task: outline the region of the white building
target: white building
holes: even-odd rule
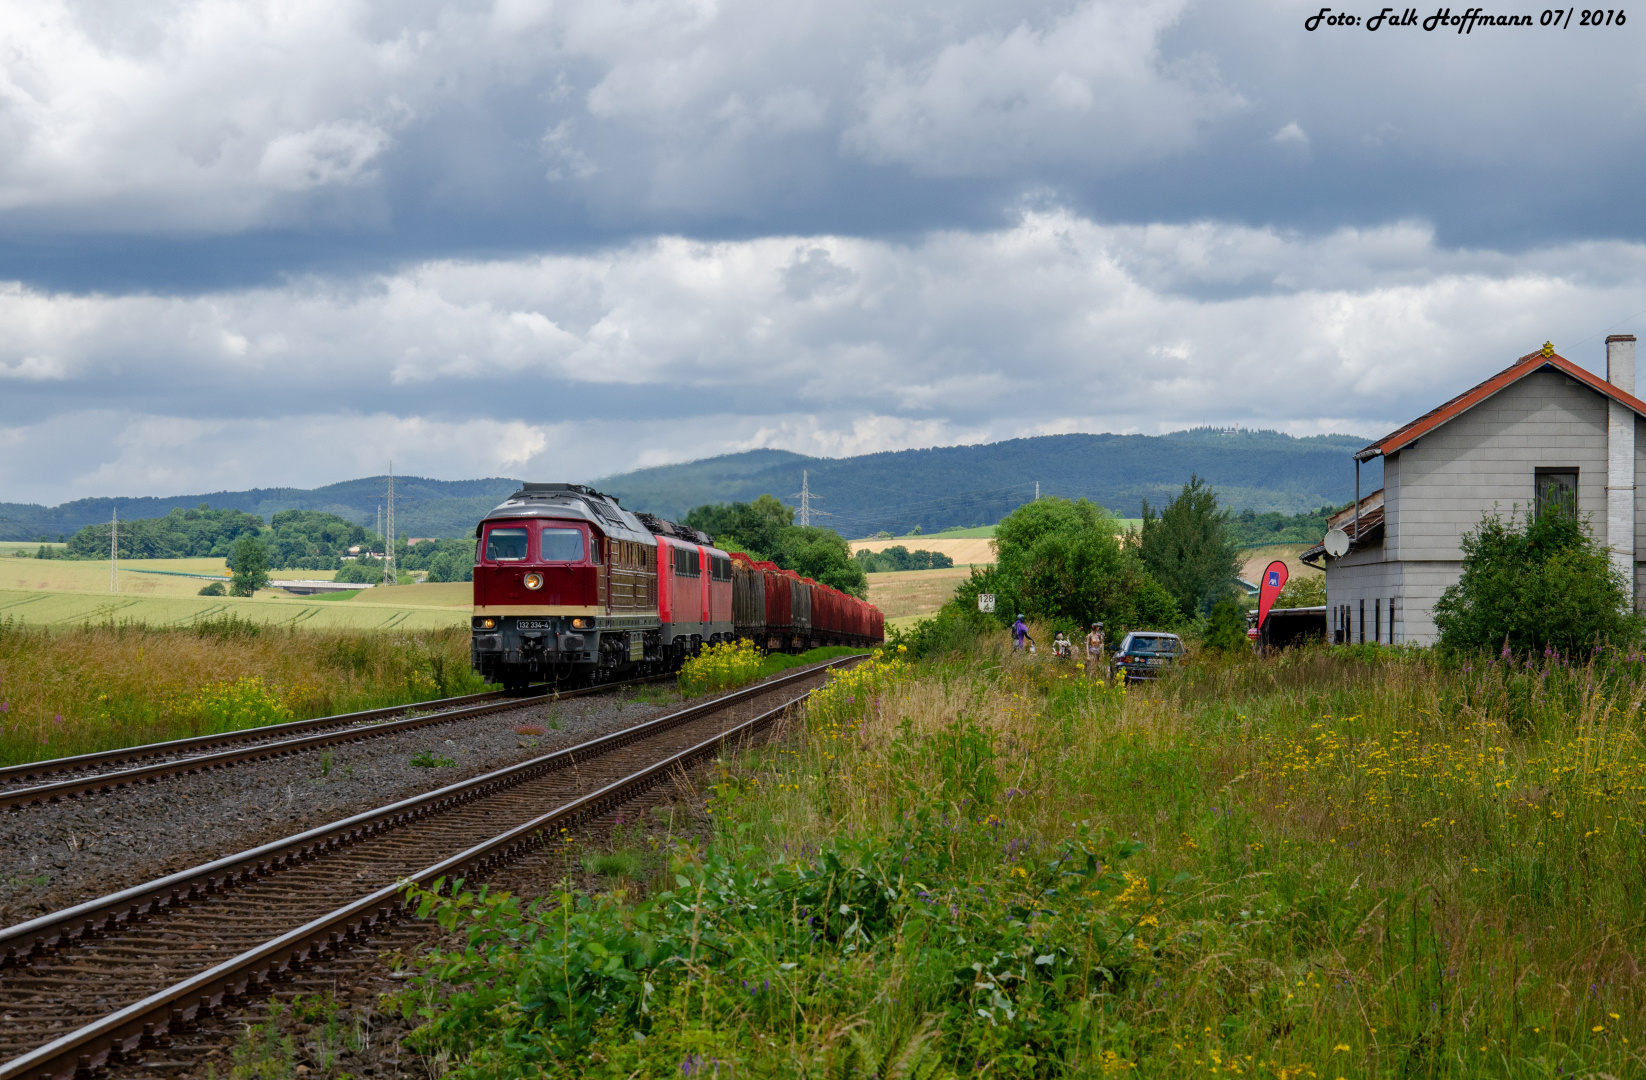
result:
[[[1334,559],[1320,545],[1302,554],[1303,560],[1326,569],[1329,632],[1336,641],[1432,644],[1437,637],[1431,610],[1443,591],[1461,575],[1461,540],[1489,512],[1536,511],[1554,499],[1573,503],[1642,595],[1643,551],[1637,540],[1646,524],[1646,439],[1637,430],[1646,419],[1646,403],[1635,397],[1635,337],[1623,335],[1606,338],[1607,376],[1604,380],[1558,355],[1548,344],[1484,382],[1356,453],[1357,464],[1382,456],[1384,486],[1331,520],[1351,536],[1349,551]]]

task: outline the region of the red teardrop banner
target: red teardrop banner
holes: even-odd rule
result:
[[[1288,579],[1288,568],[1282,560],[1274,560],[1264,571],[1260,586],[1260,597],[1258,617],[1258,626],[1261,631],[1270,611]]]

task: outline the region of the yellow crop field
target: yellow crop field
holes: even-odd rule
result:
[[[183,625],[228,616],[267,624],[318,629],[436,629],[467,624],[469,609],[317,601],[295,598],[178,597],[34,590],[0,590],[0,619],[13,619],[28,625],[64,626],[110,622],[130,622],[158,626]]]
[[[950,556],[957,565],[994,563],[995,559],[993,540],[984,538],[963,538],[947,539],[936,537],[906,537],[895,539],[850,541],[852,553],[863,550],[878,552],[894,545],[901,545],[910,550],[925,550]]]
[[[1321,577],[1323,572],[1300,562],[1297,556],[1312,545],[1298,544],[1283,544],[1241,550],[1238,554],[1241,563],[1240,578],[1256,583],[1263,571],[1272,560],[1279,559],[1286,563],[1290,579],[1302,577]]]
[[[957,586],[970,576],[970,567],[958,566],[952,568],[867,574],[868,590],[867,599],[891,619],[931,615],[952,597]]]
[[[344,602],[352,606],[389,605],[398,607],[458,609],[466,612],[472,608],[473,586],[469,581],[448,583],[425,583],[364,590]]]
[[[101,562],[0,557],[0,589],[94,592],[109,593],[109,563]],[[119,592],[124,596],[192,596],[209,581],[179,574],[211,575],[227,582],[222,558],[197,558],[162,560],[127,560],[120,563]],[[140,569],[166,571],[170,573],[139,573]]]
[[[29,556],[33,556],[42,545],[38,542],[18,541],[0,541],[0,558],[9,558],[18,552],[22,552]],[[55,543],[49,543],[43,546],[55,549],[62,549],[67,545]]]

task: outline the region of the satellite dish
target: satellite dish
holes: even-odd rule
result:
[[[1334,558],[1341,557],[1347,553],[1350,547],[1350,538],[1342,529],[1331,529],[1324,538],[1324,547],[1327,554]]]

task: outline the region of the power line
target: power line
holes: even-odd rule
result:
[[[801,491],[790,496],[800,499],[799,514],[801,527],[808,527],[812,516],[827,517],[832,515],[824,511],[812,509],[810,505],[812,500],[823,501],[823,497],[810,494],[809,485],[808,471],[803,469],[803,479]]]
[[[384,584],[390,586],[397,584],[397,574],[395,558],[395,541],[394,507],[395,499],[392,459],[389,463],[387,502],[387,525],[388,533],[385,541]]]

